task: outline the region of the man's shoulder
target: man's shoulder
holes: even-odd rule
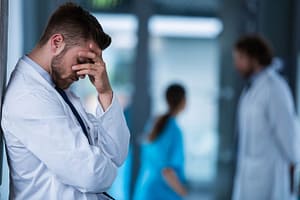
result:
[[[40,96],[41,98],[45,96],[52,96],[55,91],[55,89],[50,87],[43,82],[42,82],[40,77],[37,75],[31,72],[30,68],[25,68],[24,65],[19,62],[12,73],[9,80],[5,93],[5,99],[8,99],[9,102],[14,102],[23,100],[27,98],[32,97],[36,95]]]
[[[273,97],[275,96],[283,98],[291,98],[291,90],[286,79],[276,71],[270,71],[267,76],[267,82],[266,86],[268,89],[268,90],[270,93],[271,98],[275,98]]]
[[[287,81],[283,76],[279,74],[279,72],[272,70],[271,70],[267,73],[267,77],[266,75],[268,82],[268,83],[271,88],[284,89],[288,89],[289,87]]]
[[[12,102],[16,102],[21,101],[27,98],[38,96],[42,98],[46,96],[51,96],[53,95],[53,91],[51,91],[48,89],[42,86],[39,82],[35,82],[34,80],[28,80],[28,77],[23,77],[19,78],[17,77],[12,79],[11,79],[6,89],[4,98],[9,100],[7,101]]]
[[[42,115],[46,111],[56,108],[59,104],[59,100],[55,92],[54,87],[52,91],[38,84],[34,85],[29,84],[25,81],[18,84],[12,82],[8,85],[3,104],[3,114],[10,115],[19,115],[22,113],[26,114],[31,113],[34,115]]]

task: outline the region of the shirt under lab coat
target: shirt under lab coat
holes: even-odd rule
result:
[[[11,77],[5,96],[1,123],[4,133],[10,170],[10,199],[19,200],[33,199],[54,200],[91,200],[106,199],[101,193],[109,188],[116,176],[117,169],[123,162],[127,155],[129,140],[129,132],[120,106],[115,95],[109,108],[104,112],[99,104],[97,108],[96,116],[86,113],[79,99],[71,91],[65,90],[68,96],[82,118],[89,133],[89,138],[87,138],[72,111],[55,89],[50,77],[46,75],[42,68],[27,57],[23,57],[18,63]]]
[[[271,68],[267,68],[255,76],[252,81],[251,86],[243,91],[239,104],[238,115],[238,129],[239,137],[237,169],[235,179],[233,199],[238,200],[290,200],[294,197],[291,193],[289,167],[298,160],[296,153],[297,129],[296,116],[291,93],[285,80]]]

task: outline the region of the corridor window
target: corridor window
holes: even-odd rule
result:
[[[156,116],[166,111],[166,107],[164,97],[164,92],[168,85],[175,82],[184,85],[187,90],[187,108],[179,117],[179,122],[183,130],[185,143],[186,165],[185,169],[187,178],[189,182],[199,184],[213,182],[216,174],[217,151],[218,143],[217,131],[219,80],[218,64],[219,60],[218,49],[218,42],[216,38],[222,30],[222,24],[218,19],[212,18],[184,17],[170,16],[155,16],[150,19],[149,26],[149,31],[151,35],[150,45],[151,51],[151,93],[153,105],[152,108],[152,115]]]

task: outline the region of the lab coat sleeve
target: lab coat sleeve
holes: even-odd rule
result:
[[[109,107],[104,113],[99,102],[96,111],[96,117],[88,113],[89,119],[93,124],[94,129],[95,127],[94,133],[91,133],[94,141],[94,145],[99,146],[104,153],[113,161],[116,166],[122,165],[126,158],[128,153],[130,135],[124,115],[123,110],[117,98],[114,93],[112,103]]]
[[[270,122],[273,129],[274,136],[279,148],[283,155],[289,162],[293,163],[297,162],[298,158],[296,148],[297,144],[298,134],[298,129],[295,110],[293,102],[291,93],[287,85],[288,84],[284,84],[275,83],[270,89],[270,100],[268,106],[268,110]]]
[[[28,150],[44,163],[51,172],[64,184],[72,186],[82,192],[98,193],[107,190],[111,185],[116,176],[117,165],[106,154],[101,148],[89,144],[80,127],[75,125],[71,119],[66,116],[63,105],[56,98],[50,97],[37,91],[33,91],[32,93],[23,95],[19,97],[8,99],[4,107],[2,119],[2,126],[4,132],[8,132],[18,138]]]

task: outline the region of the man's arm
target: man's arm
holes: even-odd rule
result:
[[[99,102],[96,112],[96,118],[93,114],[88,114],[89,120],[94,124],[95,130],[90,133],[93,141],[93,145],[95,145],[102,149],[103,152],[107,154],[116,165],[119,166],[124,162],[127,156],[128,152],[130,135],[124,115],[123,110],[116,96],[114,94],[112,102],[105,112]]]
[[[92,62],[81,64],[75,65],[71,68],[77,73],[78,76],[83,76],[88,75],[91,82],[97,90],[98,94],[98,99],[97,118],[101,125],[101,126],[98,126],[98,133],[96,136],[101,139],[98,139],[98,146],[102,147],[103,152],[107,153],[111,158],[118,166],[122,164],[125,159],[127,155],[129,143],[129,133],[122,109],[112,91],[107,72],[105,63],[102,57],[102,50],[93,43],[89,43],[89,50],[79,52],[78,56],[89,60]],[[102,125],[103,129],[101,129]]]
[[[106,68],[106,64],[103,59],[102,54],[102,50],[93,43],[91,42],[89,45],[89,50],[81,51],[78,54],[79,57],[87,59],[91,61],[91,62],[76,65],[72,66],[72,69],[79,77],[83,76],[88,75],[91,82],[94,86],[98,93],[98,98],[99,102],[102,107],[102,108],[105,112],[109,106],[110,106],[112,101],[113,95],[112,89],[110,84]]]
[[[280,84],[275,82],[270,89],[270,101],[268,105],[268,116],[270,120],[271,126],[273,129],[273,133],[281,151],[284,155],[291,163],[295,163],[297,160],[296,149],[297,135],[298,135],[296,115],[291,93],[287,85],[288,84]]]

